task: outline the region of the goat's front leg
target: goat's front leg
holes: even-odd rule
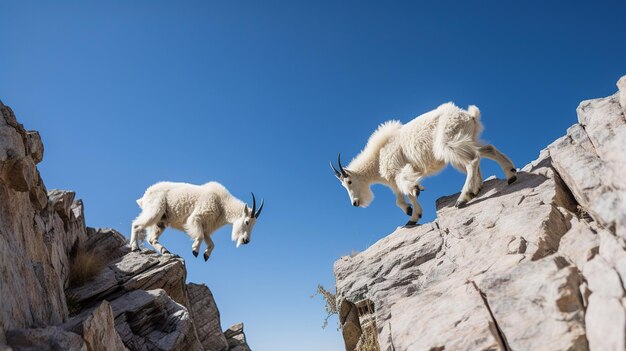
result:
[[[407,164],[398,172],[395,178],[396,187],[401,193],[409,195],[410,194],[414,196],[414,197],[418,197],[421,191],[426,189],[419,183],[423,176],[420,172],[416,171],[410,164]]]
[[[412,216],[413,210],[413,208],[406,202],[405,195],[402,193],[400,191],[394,184],[391,184],[390,187],[395,195],[396,197],[396,204],[403,212],[409,216]]]
[[[412,204],[414,209],[410,219],[406,224],[405,226],[412,226],[417,225],[417,222],[422,218],[423,210],[419,203],[418,204],[417,196],[416,196],[412,194],[411,195],[407,195],[407,196],[409,200]]]
[[[215,245],[212,239],[211,240],[211,235],[205,233],[204,238],[205,244],[206,242],[207,247],[204,253],[204,258],[205,262],[208,260],[215,246]]]
[[[199,249],[201,245],[203,238],[204,237],[199,237],[201,238],[195,238],[193,243],[192,246],[192,254],[195,256],[193,257],[197,257],[199,253]]]

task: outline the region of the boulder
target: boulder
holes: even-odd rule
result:
[[[44,328],[23,329],[11,330],[6,333],[8,344],[14,351],[57,351],[61,350],[68,351],[88,351],[87,347],[83,339],[77,334],[65,330],[59,327],[48,327]]]
[[[222,331],[220,319],[220,314],[210,289],[205,284],[198,284],[190,283],[186,285],[193,319],[199,339],[205,350],[218,351],[227,351],[229,347],[228,343]]]
[[[203,350],[202,346],[198,340],[190,314],[186,308],[169,297],[163,289],[155,289],[146,291],[136,290],[123,295],[112,301],[111,306],[115,322],[115,327],[124,344],[131,350],[153,349],[158,350]]]
[[[89,351],[122,351],[127,350],[122,341],[115,328],[113,313],[110,305],[107,301],[103,301],[98,307],[79,316],[73,318],[63,325],[64,329],[74,332],[82,336]]]
[[[239,323],[232,326],[225,331],[224,330],[224,335],[227,340],[229,348],[229,351],[251,351],[250,347],[248,346],[244,332],[244,327],[243,323]]]

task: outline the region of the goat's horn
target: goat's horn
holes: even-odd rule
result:
[[[253,192],[251,192],[252,197],[253,201],[252,211],[251,212],[251,217],[253,217],[255,213],[256,207],[256,200]]]
[[[346,171],[343,167],[341,163],[340,156],[340,152],[338,155],[338,165],[341,172],[341,174],[343,177],[347,177],[348,175]]]
[[[339,177],[341,177],[341,173],[336,169],[332,163],[331,161],[330,164],[330,165],[334,171],[336,176]]]
[[[259,209],[254,216],[254,218],[258,218],[260,215],[264,205],[264,200],[263,198],[260,206]]]

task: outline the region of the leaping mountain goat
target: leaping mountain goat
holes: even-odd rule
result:
[[[148,242],[162,254],[170,253],[158,240],[165,228],[170,227],[186,232],[193,240],[192,249],[193,255],[197,257],[201,243],[205,241],[207,247],[204,253],[204,258],[206,262],[215,246],[211,238],[212,233],[226,224],[233,224],[231,239],[236,242],[236,246],[249,243],[253,228],[263,208],[263,200],[257,212],[255,196],[252,192],[253,207],[249,208],[245,203],[231,195],[224,186],[216,182],[211,182],[201,185],[171,182],[160,182],[149,187],[141,199],[136,200],[143,212],[132,222],[131,247],[132,251],[139,251],[139,242],[144,239],[146,230],[148,230]]]
[[[370,137],[364,149],[344,168],[338,155],[338,170],[331,164],[336,176],[348,192],[353,206],[367,207],[374,198],[370,186],[376,183],[388,185],[396,196],[396,205],[411,217],[407,225],[416,225],[423,212],[417,200],[420,191],[425,189],[420,185],[420,180],[439,171],[449,164],[468,175],[456,204],[460,208],[478,194],[483,182],[479,164],[481,156],[497,162],[504,172],[510,185],[516,180],[516,169],[510,159],[492,145],[482,145],[478,139],[483,128],[480,122],[480,110],[471,104],[466,112],[450,102],[417,117],[403,126],[399,121],[389,121],[380,125]],[[409,199],[413,207],[406,203],[405,196]]]

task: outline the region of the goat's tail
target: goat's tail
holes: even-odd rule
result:
[[[466,171],[465,166],[478,155],[478,149],[480,146],[471,135],[463,134],[458,134],[455,138],[446,142],[440,146],[438,154],[445,162],[450,164],[457,169],[463,172]]]
[[[467,111],[478,123],[480,119],[480,111],[478,107],[474,105],[469,105]]]
[[[472,118],[474,119],[475,127],[473,131],[474,139],[478,139],[484,128],[481,122],[480,121],[481,113],[478,107],[474,105],[469,105],[467,111]]]

